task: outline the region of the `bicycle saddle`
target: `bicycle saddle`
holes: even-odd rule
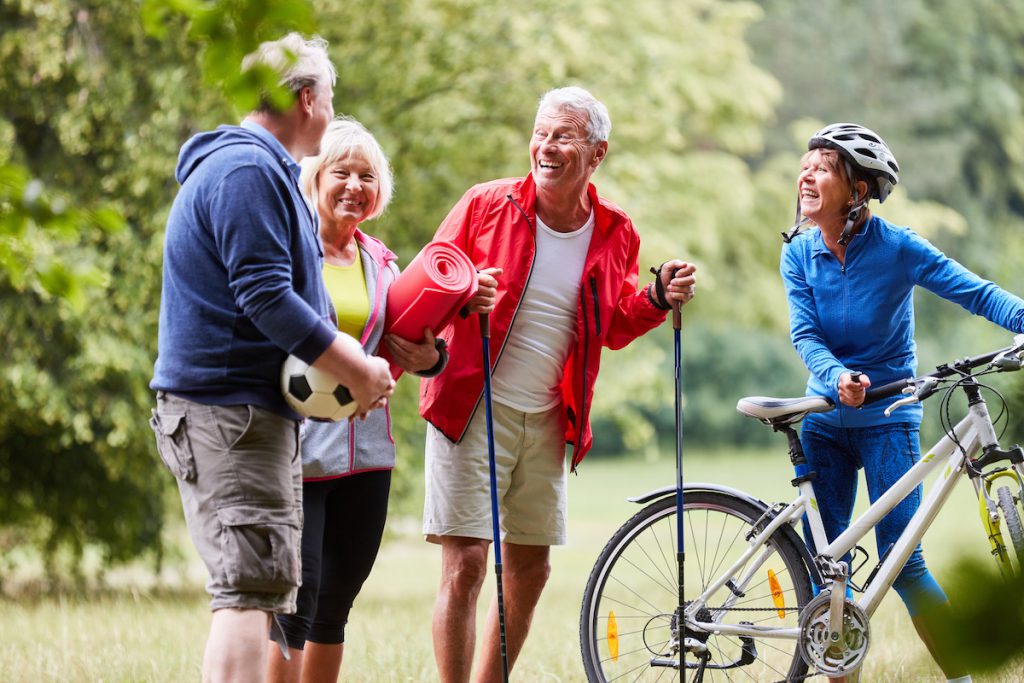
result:
[[[790,424],[801,421],[807,414],[814,413],[828,412],[834,409],[834,404],[830,398],[818,396],[809,396],[797,398],[776,398],[755,396],[740,398],[736,407],[738,411],[745,415],[758,419],[766,424],[773,425]]]

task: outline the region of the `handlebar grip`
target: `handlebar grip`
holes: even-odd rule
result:
[[[904,388],[915,385],[912,379],[902,379],[890,383],[869,389],[866,393],[864,403],[865,405],[871,403],[902,393]]]
[[[850,381],[860,384],[863,373],[858,371],[850,373]]]

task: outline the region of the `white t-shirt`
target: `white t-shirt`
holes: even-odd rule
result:
[[[544,412],[560,402],[560,383],[570,347],[576,337],[576,321],[581,279],[594,226],[594,215],[592,211],[587,222],[577,230],[567,233],[554,231],[537,218],[537,250],[532,272],[517,313],[492,379],[493,400],[526,413]]]

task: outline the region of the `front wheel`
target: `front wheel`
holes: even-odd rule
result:
[[[1017,504],[1009,487],[1002,486],[997,489],[997,505],[1005,521],[1017,561],[1017,570],[1019,574],[1024,574],[1024,527],[1022,523]]]
[[[666,681],[678,676],[678,569],[676,549],[676,509],[674,496],[651,502],[622,526],[603,549],[586,584],[581,614],[580,637],[585,671],[589,681]],[[795,543],[779,530],[745,564],[729,574],[730,582],[708,597],[706,606],[697,613],[697,621],[798,629],[799,610],[813,598],[809,576]],[[758,506],[722,492],[695,491],[684,494],[685,554],[684,583],[687,602],[699,596],[736,562],[749,545],[746,536],[763,512]],[[685,680],[722,681],[766,681],[801,680],[807,669],[794,639],[700,633],[689,633],[707,648],[703,660],[687,652]]]

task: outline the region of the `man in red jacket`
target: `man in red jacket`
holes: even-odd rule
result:
[[[607,155],[611,124],[606,107],[581,87],[551,90],[540,101],[530,144],[531,173],[526,177],[493,181],[470,188],[444,221],[434,238],[456,243],[480,269],[481,291],[470,304],[471,313],[490,313],[493,372],[493,415],[498,487],[503,531],[502,550],[508,660],[511,667],[524,643],[535,608],[549,574],[549,547],[566,542],[565,446],[571,444],[573,470],[591,446],[589,412],[602,347],[619,348],[663,322],[673,302],[684,304],[694,296],[694,265],[676,259],[663,264],[654,283],[637,291],[639,236],[625,212],[599,196],[589,179]],[[468,682],[475,645],[475,606],[486,572],[491,532],[488,463],[479,318],[473,315],[456,320],[440,334],[448,343],[451,361],[442,375],[422,381],[421,414],[428,421],[424,534],[442,547],[442,581],[433,616],[434,650],[442,682]],[[496,600],[486,626],[478,681],[501,680]]]

